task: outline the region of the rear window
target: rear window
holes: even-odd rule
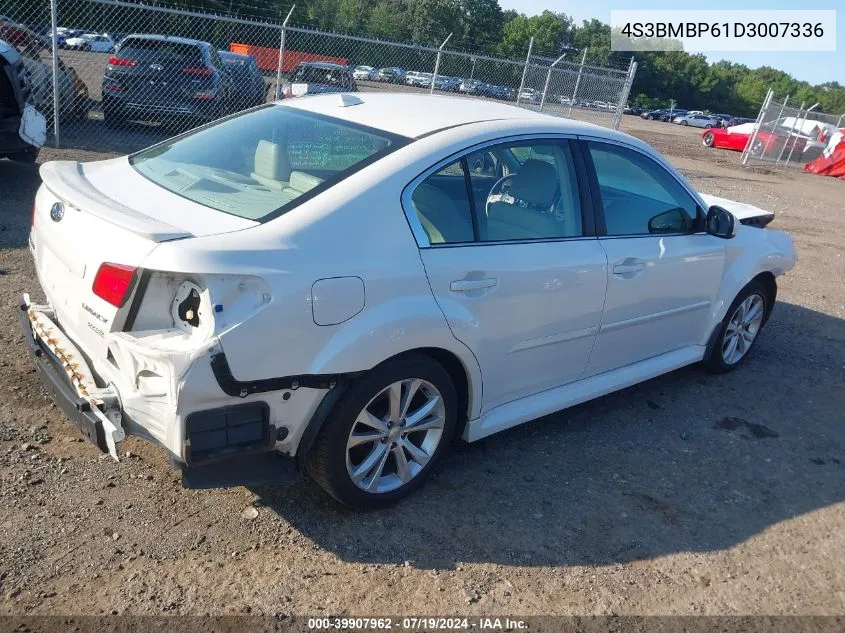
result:
[[[130,156],[130,162],[139,173],[158,185],[183,197],[216,210],[252,220],[265,221],[274,218],[341,181],[356,171],[408,143],[410,139],[337,119],[281,105],[269,105],[225,120],[219,123],[171,140]]]
[[[344,71],[339,69],[325,68],[314,66],[303,66],[298,67],[292,76],[291,81],[297,83],[304,83],[330,85],[338,85],[344,83]]]
[[[194,45],[160,40],[150,40],[131,38],[124,41],[120,48],[119,55],[122,58],[141,60],[153,59],[196,64],[204,64],[200,48]]]

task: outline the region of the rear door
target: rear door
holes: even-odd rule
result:
[[[420,252],[434,295],[454,335],[472,350],[479,362],[483,376],[484,398],[481,411],[576,380],[583,372],[593,346],[600,321],[607,280],[605,254],[593,233],[591,207],[578,185],[580,168],[567,139],[522,139],[487,147],[487,162],[477,152],[433,169],[406,189],[403,205],[421,246]]]
[[[669,170],[639,150],[617,144],[592,140],[586,143],[589,162],[594,168],[593,180],[601,214],[597,220],[600,244],[608,256],[607,295],[599,333],[585,376],[614,369],[687,346],[702,344],[709,334],[707,329],[720,284],[725,261],[726,241],[704,233],[704,212],[696,199]]]

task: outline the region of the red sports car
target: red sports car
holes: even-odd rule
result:
[[[755,125],[754,123],[746,123],[741,125],[725,128],[716,128],[704,130],[702,134],[702,143],[706,146],[733,150],[742,152],[751,139]],[[804,151],[807,139],[796,134],[781,133],[768,130],[759,130],[754,140],[753,154],[759,156],[766,154],[780,153],[782,149],[797,151],[799,154]]]

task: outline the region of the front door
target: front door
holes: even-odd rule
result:
[[[608,258],[607,296],[599,335],[585,375],[594,375],[687,346],[701,344],[709,334],[706,330],[721,281],[725,258],[725,241],[703,233],[703,212],[694,198],[668,170],[641,152],[612,144],[589,142],[588,147],[599,186],[605,230],[599,241]]]
[[[595,236],[585,235],[578,184],[568,141],[519,142],[491,147],[486,158],[480,159],[477,153],[443,167],[423,180],[411,195],[412,212],[428,236],[429,244],[421,249],[421,256],[435,297],[454,335],[471,349],[478,360],[483,375],[483,413],[498,405],[573,381],[583,373],[598,331],[607,284],[606,257]]]

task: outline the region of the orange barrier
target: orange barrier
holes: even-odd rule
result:
[[[232,42],[229,48],[231,52],[236,53],[250,55],[255,58],[260,69],[271,71],[276,71],[279,63],[279,49]],[[319,61],[335,63],[346,66],[349,60],[348,59],[297,51],[285,50],[282,72],[288,73],[294,70],[300,62],[314,62]]]

